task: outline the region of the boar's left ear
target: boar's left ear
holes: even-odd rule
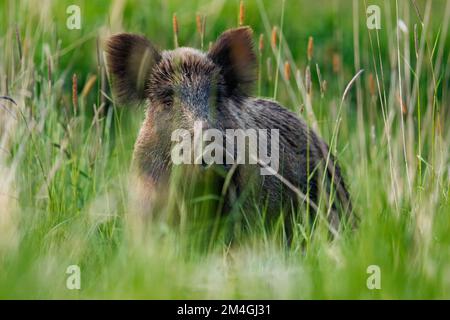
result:
[[[256,57],[253,49],[252,32],[251,28],[247,27],[236,28],[229,30],[223,33],[212,46],[208,53],[209,58],[221,68],[221,72],[227,85],[227,94],[232,95],[236,89],[243,94],[249,94],[255,82],[257,74],[256,65]]]
[[[156,48],[143,36],[126,33],[122,33],[113,36],[106,42],[106,54],[108,69],[112,78],[112,82],[116,95],[121,103],[134,103],[143,101],[146,98],[145,91],[151,71],[154,66],[161,58],[160,54]]]

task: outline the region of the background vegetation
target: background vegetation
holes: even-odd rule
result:
[[[135,1],[54,1],[9,0],[0,2],[0,97],[0,107],[0,298],[326,298],[450,298],[450,178],[449,145],[450,61],[450,1],[327,1],[321,0],[243,1],[244,13],[239,15],[240,1],[213,0]],[[144,114],[143,108],[122,108],[113,102],[103,59],[102,43],[109,34],[120,31],[138,32],[146,35],[162,48],[174,47],[173,13],[177,16],[179,45],[201,48],[202,44],[195,17],[206,18],[203,45],[205,49],[222,32],[241,23],[252,26],[259,58],[261,83],[256,90],[259,95],[274,98],[306,119],[332,147],[343,168],[361,224],[355,232],[346,231],[331,242],[322,231],[313,232],[300,223],[296,225],[293,245],[286,247],[279,228],[269,231],[258,225],[246,225],[247,236],[237,237],[231,246],[222,236],[212,237],[210,231],[216,226],[219,236],[225,227],[211,223],[207,204],[218,199],[207,193],[187,201],[179,196],[177,187],[167,195],[167,204],[182,211],[178,225],[159,221],[145,229],[129,220],[130,210],[127,201],[128,173],[134,141]],[[368,30],[366,26],[366,6],[377,3],[381,9],[381,30]],[[66,8],[72,4],[80,5],[82,15],[82,30],[68,30]],[[81,290],[68,290],[66,268],[73,263],[81,267]],[[368,265],[378,265],[381,270],[381,290],[369,290],[366,285]],[[365,69],[354,81],[343,100],[345,87],[360,69]]]

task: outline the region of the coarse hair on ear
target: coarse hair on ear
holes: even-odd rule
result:
[[[225,81],[226,86],[226,90],[229,95],[235,94],[236,90],[241,94],[249,95],[256,81],[257,75],[257,65],[256,56],[253,49],[253,43],[252,39],[253,33],[251,28],[247,27],[239,27],[241,28],[231,29],[221,34],[208,52],[208,57],[217,65],[221,68],[221,73]]]
[[[158,62],[161,58],[159,51],[155,48],[149,40],[143,36],[129,33],[121,33],[112,36],[107,40],[105,49],[106,53],[107,66],[115,94],[120,103],[137,103],[143,101],[146,97],[146,88],[152,69]]]

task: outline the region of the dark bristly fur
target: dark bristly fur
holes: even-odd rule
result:
[[[221,130],[230,129],[278,129],[280,134],[279,141],[280,168],[278,173],[304,194],[308,194],[311,202],[318,203],[323,173],[327,177],[328,189],[335,188],[337,198],[330,211],[329,222],[337,229],[342,217],[351,218],[351,207],[350,198],[341,175],[340,169],[329,154],[328,146],[295,114],[280,106],[277,102],[251,97],[251,90],[256,78],[256,57],[253,49],[251,28],[245,27],[226,31],[218,39],[207,54],[191,48],[178,48],[172,51],[157,51],[151,43],[143,37],[129,34],[114,35],[108,42],[106,48],[109,68],[117,96],[124,102],[148,101],[147,113],[135,145],[134,162],[138,179],[139,193],[146,210],[153,210],[158,194],[168,186],[171,167],[170,152],[172,144],[170,135],[173,130],[183,128],[191,130],[195,121],[202,121],[207,127]],[[260,203],[268,203],[268,213],[275,215],[283,208],[290,208],[293,203],[298,205],[299,196],[276,176],[260,176],[257,165],[239,165],[232,179],[233,194],[239,196],[247,187]],[[227,208],[232,206],[234,200],[230,198]],[[328,157],[328,169],[323,169]],[[340,216],[337,212],[347,213]],[[308,180],[308,171],[312,177]]]

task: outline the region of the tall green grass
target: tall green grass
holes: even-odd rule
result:
[[[370,4],[357,1],[284,1],[284,8],[273,1],[245,1],[245,22],[255,30],[255,44],[262,33],[265,45],[260,54],[260,90],[262,96],[275,97],[284,105],[306,119],[330,145],[342,167],[361,223],[355,231],[345,230],[331,241],[325,225],[320,224],[313,232],[300,213],[294,228],[294,241],[286,247],[281,218],[270,229],[258,218],[241,211],[219,220],[214,209],[221,196],[220,192],[211,192],[207,179],[202,190],[191,190],[192,181],[175,177],[167,197],[166,214],[145,226],[134,219],[129,204],[129,168],[134,142],[144,114],[144,108],[125,108],[114,103],[102,54],[102,42],[109,34],[122,30],[143,33],[163,48],[173,48],[172,15],[176,12],[179,25],[178,44],[201,47],[201,37],[196,31],[196,14],[206,15],[204,48],[225,29],[239,25],[239,1],[79,1],[82,11],[82,30],[67,30],[65,26],[67,1],[22,1],[1,2],[0,10],[0,95],[15,100],[0,98],[0,298],[320,298],[450,298],[450,163],[449,158],[450,44],[449,25],[450,5],[448,1],[372,1],[381,7],[382,30],[366,29],[365,7]],[[81,290],[68,290],[66,268],[73,263],[81,267]],[[379,265],[381,272],[381,290],[369,290],[366,285],[369,265]],[[355,80],[343,100],[345,87],[361,68],[365,71]],[[309,35],[314,39],[313,56],[308,60],[307,49]],[[271,32],[274,26],[278,29],[276,46],[271,45]],[[292,70],[290,78],[282,76],[286,61]],[[310,66],[311,84],[305,84],[305,70]],[[263,217],[267,213],[262,204],[255,204]],[[320,87],[318,73],[328,85]],[[398,27],[398,20],[402,20],[407,29]]]

